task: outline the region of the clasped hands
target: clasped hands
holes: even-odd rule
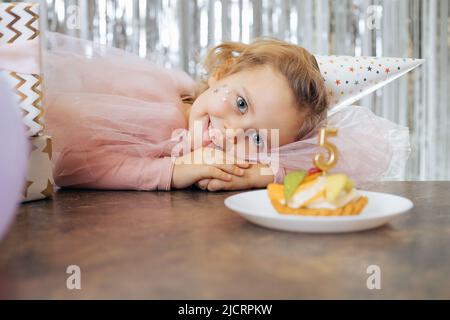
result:
[[[230,164],[226,162],[227,158],[232,156],[221,150],[205,147],[195,150],[185,155],[176,158],[173,170],[171,185],[172,189],[183,189],[194,185],[203,190],[213,191],[228,190],[240,190],[256,188],[264,188],[273,181],[274,175],[261,174],[261,168],[269,168],[269,166],[258,163],[253,164],[248,162],[240,161],[234,156]]]

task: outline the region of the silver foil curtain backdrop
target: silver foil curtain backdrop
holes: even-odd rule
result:
[[[447,0],[185,0],[41,0],[42,10],[42,28],[67,34],[126,49],[165,66],[182,68],[195,78],[202,71],[201,62],[208,48],[224,40],[249,42],[255,37],[267,35],[290,41],[305,47],[313,53],[324,54],[423,58],[427,60],[422,66],[358,102],[358,104],[370,108],[378,115],[410,128],[412,151],[405,175],[405,180],[450,180],[450,131],[448,127],[450,116],[448,94],[450,90],[449,67],[450,28],[449,24],[450,6]]]

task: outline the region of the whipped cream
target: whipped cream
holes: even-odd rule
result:
[[[292,208],[299,208],[302,206],[313,197],[324,190],[326,185],[326,178],[324,177],[318,177],[313,185],[306,189],[293,195],[289,201],[288,202],[288,206]]]

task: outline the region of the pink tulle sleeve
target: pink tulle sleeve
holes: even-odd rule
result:
[[[53,150],[54,176],[56,184],[61,187],[144,190],[170,190],[173,167],[171,151],[176,142],[171,140],[172,132],[177,129],[184,129],[188,126],[183,111],[182,95],[194,93],[195,81],[180,70],[163,68],[124,51],[53,33],[47,33],[48,47],[44,54],[44,74],[46,81],[47,92],[45,100],[46,114],[46,126],[45,133],[53,137]]]
[[[98,150],[85,151],[83,155],[86,159],[87,168],[80,168],[80,161],[82,160],[77,158],[80,154],[69,152],[61,154],[54,171],[56,185],[90,189],[129,190],[170,190],[173,168],[173,162],[171,157],[149,158],[129,156],[114,152],[102,152],[102,157],[97,157]]]

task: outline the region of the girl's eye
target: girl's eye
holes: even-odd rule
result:
[[[242,114],[246,113],[248,108],[247,101],[246,103],[245,99],[239,96],[238,95],[236,102],[237,107]]]
[[[252,140],[254,144],[258,147],[263,147],[264,145],[264,141],[260,134],[259,134],[256,132],[255,131],[252,135]]]

